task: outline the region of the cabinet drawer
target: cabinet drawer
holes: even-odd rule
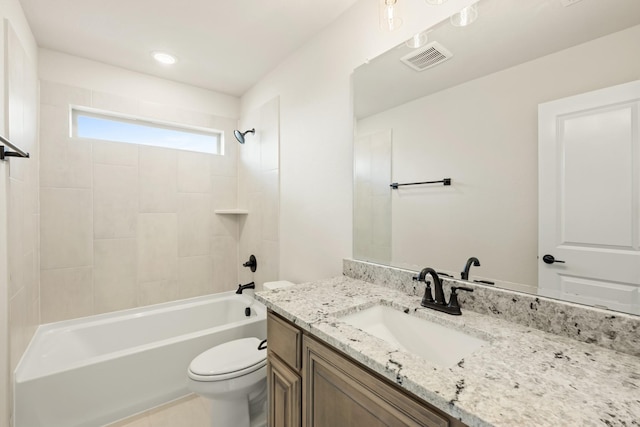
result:
[[[296,371],[300,371],[302,366],[301,359],[302,332],[298,329],[285,321],[281,319],[270,311],[267,318],[268,352],[277,354],[278,357]]]

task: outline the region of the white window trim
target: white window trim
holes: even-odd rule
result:
[[[225,135],[224,131],[218,129],[184,124],[176,122],[126,114],[83,106],[73,105],[69,105],[69,137],[81,140],[94,140],[155,147],[181,150],[213,155],[224,155],[225,139]],[[168,147],[156,146],[148,144],[138,144],[126,141],[117,141],[102,139],[79,137],[77,126],[77,116],[78,112],[82,115],[104,119],[111,119],[127,123],[142,125],[148,125],[169,130],[183,131],[219,137],[219,148],[217,153],[213,153],[191,150],[175,147]]]

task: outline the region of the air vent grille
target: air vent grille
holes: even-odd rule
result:
[[[399,59],[404,63],[410,67],[418,71],[422,71],[439,64],[447,60],[453,56],[452,53],[445,48],[438,42],[431,42],[423,48],[416,52],[413,52]]]

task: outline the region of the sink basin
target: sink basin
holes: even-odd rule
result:
[[[378,305],[340,318],[339,320],[381,339],[407,352],[414,354],[430,361],[442,367],[448,367],[453,366],[488,342],[455,329],[450,328],[424,319],[409,315],[384,305]]]

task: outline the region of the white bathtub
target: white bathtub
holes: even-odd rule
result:
[[[218,294],[43,325],[38,328],[15,372],[14,427],[89,427],[102,426],[188,394],[187,385],[187,368],[192,359],[200,353],[220,343],[244,337],[266,338],[266,312],[265,307],[249,296],[228,292]],[[246,307],[251,307],[251,316],[245,316]]]

